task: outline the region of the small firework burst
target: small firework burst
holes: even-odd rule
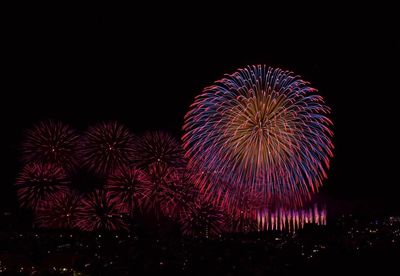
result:
[[[228,214],[229,218],[229,225],[230,231],[237,232],[249,232],[257,230],[257,213],[266,207],[264,195],[261,189],[257,189],[256,191],[247,191],[245,190],[239,193],[242,195],[239,199],[233,198],[229,198],[223,201],[224,203],[224,211]]]
[[[155,213],[157,217],[161,212],[167,216],[173,212],[173,208],[174,206],[173,201],[175,197],[175,187],[179,180],[177,171],[175,168],[171,167],[164,163],[154,163],[149,166],[148,171],[148,175],[150,179],[150,192],[144,203],[144,207],[149,211]]]
[[[159,163],[161,162],[174,167],[180,167],[184,164],[183,157],[183,149],[181,145],[178,140],[171,135],[165,132],[157,131],[148,132],[143,135],[137,140],[135,145],[134,162],[138,167],[142,168],[146,168],[150,165],[154,163]]]
[[[27,130],[21,148],[23,161],[28,162],[38,162],[55,163],[61,166],[65,169],[71,169],[75,168],[77,163],[76,156],[76,149],[79,136],[76,131],[69,126],[61,122],[57,121],[48,120],[46,121],[42,121],[35,125],[31,129]]]
[[[90,127],[83,137],[80,145],[79,150],[83,165],[99,175],[105,175],[117,168],[129,165],[131,160],[134,146],[134,140],[132,135],[126,127],[116,122],[104,122],[91,127]]]
[[[144,201],[149,195],[151,191],[151,182],[149,177],[145,171],[132,167],[124,167],[119,169],[118,169],[108,177],[105,187],[105,189],[108,193],[110,197],[122,203],[124,208],[132,215],[134,211],[140,209]]]
[[[190,236],[198,238],[210,238],[217,237],[225,231],[226,225],[226,217],[222,209],[215,205],[211,202],[207,200],[201,199],[201,196],[199,196],[194,204],[181,216],[180,221],[182,233],[183,235]]]
[[[125,221],[127,214],[119,201],[113,200],[102,190],[97,190],[83,198],[80,206],[77,212],[77,226],[80,230],[87,231],[98,231],[96,230],[105,231],[112,231],[127,230],[128,227]]]
[[[70,186],[70,181],[63,168],[58,165],[50,163],[40,163],[37,162],[28,164],[23,168],[16,181],[17,196],[21,206],[30,208],[37,209],[40,205],[59,197],[64,193],[67,192]]]
[[[41,205],[36,212],[35,224],[41,228],[64,229],[72,229],[76,227],[77,218],[76,216],[80,203],[80,196],[76,194],[71,192],[67,192],[59,195]]]
[[[181,168],[177,170],[177,176],[171,188],[174,192],[163,205],[163,209],[167,211],[166,215],[175,219],[179,219],[185,213],[195,204],[196,200],[199,195],[199,191],[195,186],[193,182],[193,176],[189,170]]]

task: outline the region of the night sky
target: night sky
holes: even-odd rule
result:
[[[378,19],[373,12],[355,16],[352,11],[329,15],[275,14],[276,19],[260,12],[252,15],[206,12],[197,15],[179,13],[156,12],[152,10],[118,13],[104,8],[72,13],[30,13],[29,10],[16,12],[6,20],[6,30],[3,36],[2,64],[3,68],[1,122],[1,182],[0,205],[3,210],[17,208],[13,183],[20,167],[18,160],[18,146],[22,138],[23,130],[39,120],[49,118],[62,120],[83,131],[90,124],[104,120],[117,120],[123,122],[135,133],[156,129],[167,130],[180,137],[184,114],[195,97],[202,89],[223,76],[249,64],[266,64],[294,71],[319,90],[333,110],[335,154],[327,183],[321,192],[340,209],[340,204],[362,204],[367,212],[373,212],[375,208],[385,211],[398,210],[398,166],[395,162],[398,155],[398,120],[399,37],[395,30],[394,18],[389,16]]]

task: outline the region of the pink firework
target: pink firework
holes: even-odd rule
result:
[[[222,209],[215,205],[211,202],[207,200],[203,199],[199,196],[194,204],[184,212],[179,221],[181,226],[182,234],[188,236],[199,238],[211,238],[216,237],[221,234],[226,230],[226,217]]]
[[[80,206],[77,212],[77,226],[80,230],[87,231],[112,231],[127,230],[128,227],[125,221],[127,213],[124,210],[120,202],[111,199],[107,194],[107,193],[101,190],[97,190],[83,198]]]
[[[164,163],[169,166],[177,167],[181,167],[184,163],[183,158],[184,153],[180,142],[171,135],[165,132],[157,131],[148,132],[143,135],[137,140],[135,145],[134,162],[138,167],[145,168],[154,163]]]
[[[43,204],[61,196],[66,192],[67,192],[70,186],[70,181],[64,169],[56,164],[35,162],[28,164],[23,168],[16,181],[17,196],[21,206],[36,209]]]
[[[124,167],[119,169],[118,169],[108,177],[105,188],[110,197],[121,203],[125,210],[131,214],[136,210],[141,209],[142,204],[149,196],[151,192],[151,182],[149,177],[145,171],[132,167]]]
[[[22,159],[26,162],[44,162],[55,163],[67,169],[71,169],[75,167],[77,163],[76,156],[76,149],[79,136],[71,127],[61,122],[49,120],[40,122],[27,131],[25,135],[21,150],[22,152]]]
[[[36,212],[35,224],[41,228],[64,229],[72,229],[76,227],[77,219],[77,211],[80,206],[80,196],[76,194],[71,192],[67,192],[59,195],[48,201],[40,206]]]
[[[134,140],[129,130],[124,126],[116,122],[103,122],[89,128],[82,139],[79,149],[83,165],[100,175],[105,175],[113,171],[114,169],[129,165],[131,160],[134,146]]]

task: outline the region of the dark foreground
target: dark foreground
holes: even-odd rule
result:
[[[149,275],[158,274],[181,275],[254,275],[306,273],[311,274],[383,273],[397,270],[400,264],[400,217],[388,217],[377,219],[360,220],[351,216],[346,216],[330,222],[327,226],[315,226],[309,225],[295,233],[266,232],[241,235],[224,236],[213,240],[181,238],[173,233],[159,233],[139,231],[135,234],[97,233],[29,231],[1,231],[0,236],[0,273],[10,275],[141,275],[145,272]]]

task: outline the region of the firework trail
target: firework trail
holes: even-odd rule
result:
[[[76,227],[77,219],[76,214],[78,209],[80,205],[81,200],[80,196],[74,193],[70,192],[66,192],[59,195],[41,205],[36,212],[35,223],[38,226],[42,228],[63,229],[72,229]]]
[[[122,203],[111,199],[107,194],[107,193],[101,190],[97,190],[82,199],[80,206],[77,212],[77,226],[80,230],[87,231],[112,231],[127,230],[128,226],[125,221],[125,217],[127,214],[121,206]]]
[[[307,82],[290,72],[261,65],[249,66],[223,78],[204,90],[195,100],[185,118],[183,142],[190,167],[208,176],[197,179],[197,184],[203,192],[225,197],[222,193],[228,193],[227,197],[239,199],[241,195],[237,192],[245,190],[257,191],[257,187],[263,187],[264,201],[268,204],[302,206],[320,187],[324,179],[326,179],[333,148],[331,140],[333,133],[330,128],[332,123],[329,118],[330,110],[325,104],[323,99]],[[240,188],[225,190],[218,187],[221,181]]]
[[[47,120],[34,125],[32,129],[27,130],[21,148],[23,161],[27,163],[34,162],[55,163],[61,166],[65,169],[71,169],[75,168],[77,164],[76,155],[76,149],[79,136],[77,135],[76,131],[69,126],[57,121]]]
[[[70,180],[62,167],[55,164],[38,162],[27,164],[21,171],[16,181],[17,196],[21,206],[29,208],[36,209],[41,205],[58,197],[67,192],[70,186]]]
[[[83,165],[99,175],[105,175],[113,171],[114,169],[129,165],[130,161],[131,161],[134,147],[134,139],[133,137],[127,128],[117,122],[103,122],[89,128],[83,137],[80,145],[79,150]]]
[[[274,230],[294,232],[299,229],[303,228],[305,224],[326,225],[327,212],[325,207],[320,208],[315,204],[313,208],[303,209],[298,210],[294,209],[277,209],[273,211],[267,210],[260,211],[257,215],[257,224],[258,230],[262,231],[269,230]]]

